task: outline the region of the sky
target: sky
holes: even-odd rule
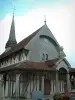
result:
[[[0,55],[5,49],[5,45],[8,39],[10,31],[10,29],[12,18],[14,6],[15,6],[15,12],[14,10],[15,16],[15,24],[16,38],[18,42],[19,42],[26,37],[35,31],[39,28],[44,24],[44,20],[45,20],[44,16],[46,16],[47,25],[52,32],[55,37],[61,46],[63,46],[65,54],[67,59],[70,63],[72,67],[75,67],[75,35],[75,0],[0,0]]]

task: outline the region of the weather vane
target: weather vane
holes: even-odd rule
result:
[[[44,15],[45,20],[44,21],[46,25],[46,15]]]

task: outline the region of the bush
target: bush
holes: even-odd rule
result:
[[[53,98],[55,99],[53,100],[58,100],[60,97],[60,93],[55,93],[57,94],[54,94]]]
[[[67,96],[63,93],[56,93],[56,95],[55,93],[53,97],[54,99],[55,100],[69,100],[69,97]]]

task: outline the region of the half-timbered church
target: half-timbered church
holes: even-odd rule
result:
[[[71,89],[70,75],[69,72],[71,67],[69,63],[65,57],[66,57],[65,53],[64,53],[63,49],[57,41],[52,33],[48,27],[45,20],[45,22],[44,25],[37,30],[26,38],[21,41],[22,42],[17,43],[15,34],[15,30],[14,15],[13,16],[10,31],[9,37],[7,42],[5,46],[5,50],[0,56],[0,99],[3,100],[27,100],[25,99],[31,100],[35,98],[37,98],[37,100],[42,100],[41,96],[42,97],[46,100],[50,99],[55,93],[62,93],[70,91]]]

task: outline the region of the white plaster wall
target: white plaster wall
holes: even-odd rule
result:
[[[5,60],[1,63],[1,67],[5,67],[16,63],[26,60],[26,56],[24,52],[22,52],[21,55],[21,60],[19,61],[19,55],[18,53],[15,57],[15,59],[12,57],[6,60]],[[2,63],[3,63],[3,64],[2,65]]]

